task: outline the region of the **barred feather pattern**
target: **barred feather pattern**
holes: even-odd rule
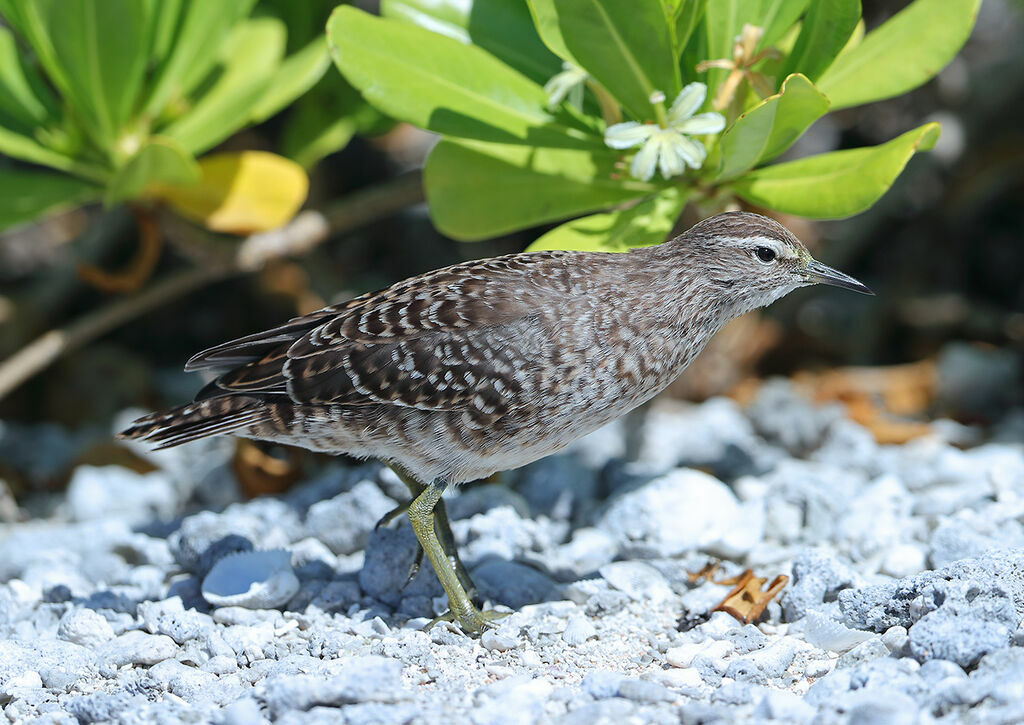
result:
[[[729,255],[721,222],[712,230],[704,222],[671,242],[622,254],[574,252],[535,252],[468,262],[429,273],[288,322],[279,327],[204,350],[187,362],[188,370],[215,369],[223,372],[200,392],[195,403],[140,419],[122,435],[169,446],[207,436],[227,433],[399,463],[423,482],[440,479],[457,484],[523,465],[558,450],[645,401],[670,384],[724,322],[778,293],[775,288],[749,298],[737,295],[716,254]],[[803,249],[786,229],[756,214],[726,215],[725,232],[735,243],[756,235]]]

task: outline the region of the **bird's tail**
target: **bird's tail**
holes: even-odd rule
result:
[[[168,411],[147,415],[138,419],[117,436],[123,439],[139,439],[156,444],[155,449],[164,449],[202,438],[231,433],[258,423],[266,418],[267,411],[263,402],[255,397],[230,395],[210,398],[174,408]]]

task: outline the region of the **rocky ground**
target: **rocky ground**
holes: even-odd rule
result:
[[[659,404],[628,437],[623,423],[598,431],[569,452],[451,496],[448,508],[463,556],[485,598],[518,610],[476,640],[445,624],[427,625],[445,603],[429,565],[402,590],[415,543],[407,523],[373,531],[373,523],[405,496],[401,483],[380,466],[331,466],[282,497],[236,502],[225,440],[149,455],[161,468],[144,476],[118,467],[78,467],[54,516],[0,528],[0,706],[11,722],[434,723],[924,723],[1009,723],[1024,719],[1024,416],[1011,417],[980,445],[958,448],[972,431],[939,421],[930,435],[900,446],[880,446],[836,407],[813,407],[782,383],[768,384],[747,410],[721,398],[696,406]],[[791,575],[790,583],[757,624],[743,625],[724,612],[709,613],[731,587],[690,577],[713,558],[722,560],[715,581],[751,568],[759,576]],[[0,448],[22,465],[48,466],[25,429],[0,428]]]

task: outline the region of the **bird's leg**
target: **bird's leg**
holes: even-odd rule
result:
[[[439,503],[447,484],[443,482],[434,482],[412,501],[407,511],[413,530],[432,565],[444,591],[448,598],[451,617],[458,621],[466,633],[479,634],[495,620],[505,614],[493,611],[481,612],[472,602],[457,574],[455,567],[442,546],[435,529],[435,508]]]
[[[458,554],[456,543],[450,525],[443,498],[437,500],[435,510],[435,527],[438,539],[447,557],[454,567],[458,578],[471,600],[475,600],[477,595],[475,587],[467,570]],[[378,521],[375,528],[391,523],[397,516],[407,511],[414,500],[423,493],[426,487],[401,466],[392,462],[389,466],[410,491],[410,500],[391,510]],[[413,580],[418,573],[424,553],[422,546],[418,546],[414,561],[410,569],[406,585]]]

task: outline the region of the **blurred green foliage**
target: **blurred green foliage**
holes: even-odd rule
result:
[[[811,124],[830,111],[901,95],[930,79],[956,54],[970,33],[981,0],[916,0],[879,27],[864,34],[859,0],[480,0],[382,0],[380,18],[351,7],[338,7],[327,26],[333,60],[346,79],[384,113],[443,135],[426,162],[425,181],[432,217],[440,230],[459,240],[475,240],[579,215],[543,236],[532,247],[617,250],[662,241],[688,202],[695,202],[709,213],[739,199],[763,208],[814,218],[843,218],[868,208],[887,191],[914,152],[932,148],[939,126],[929,122],[880,145],[775,162]],[[700,108],[684,107],[699,97]]]

